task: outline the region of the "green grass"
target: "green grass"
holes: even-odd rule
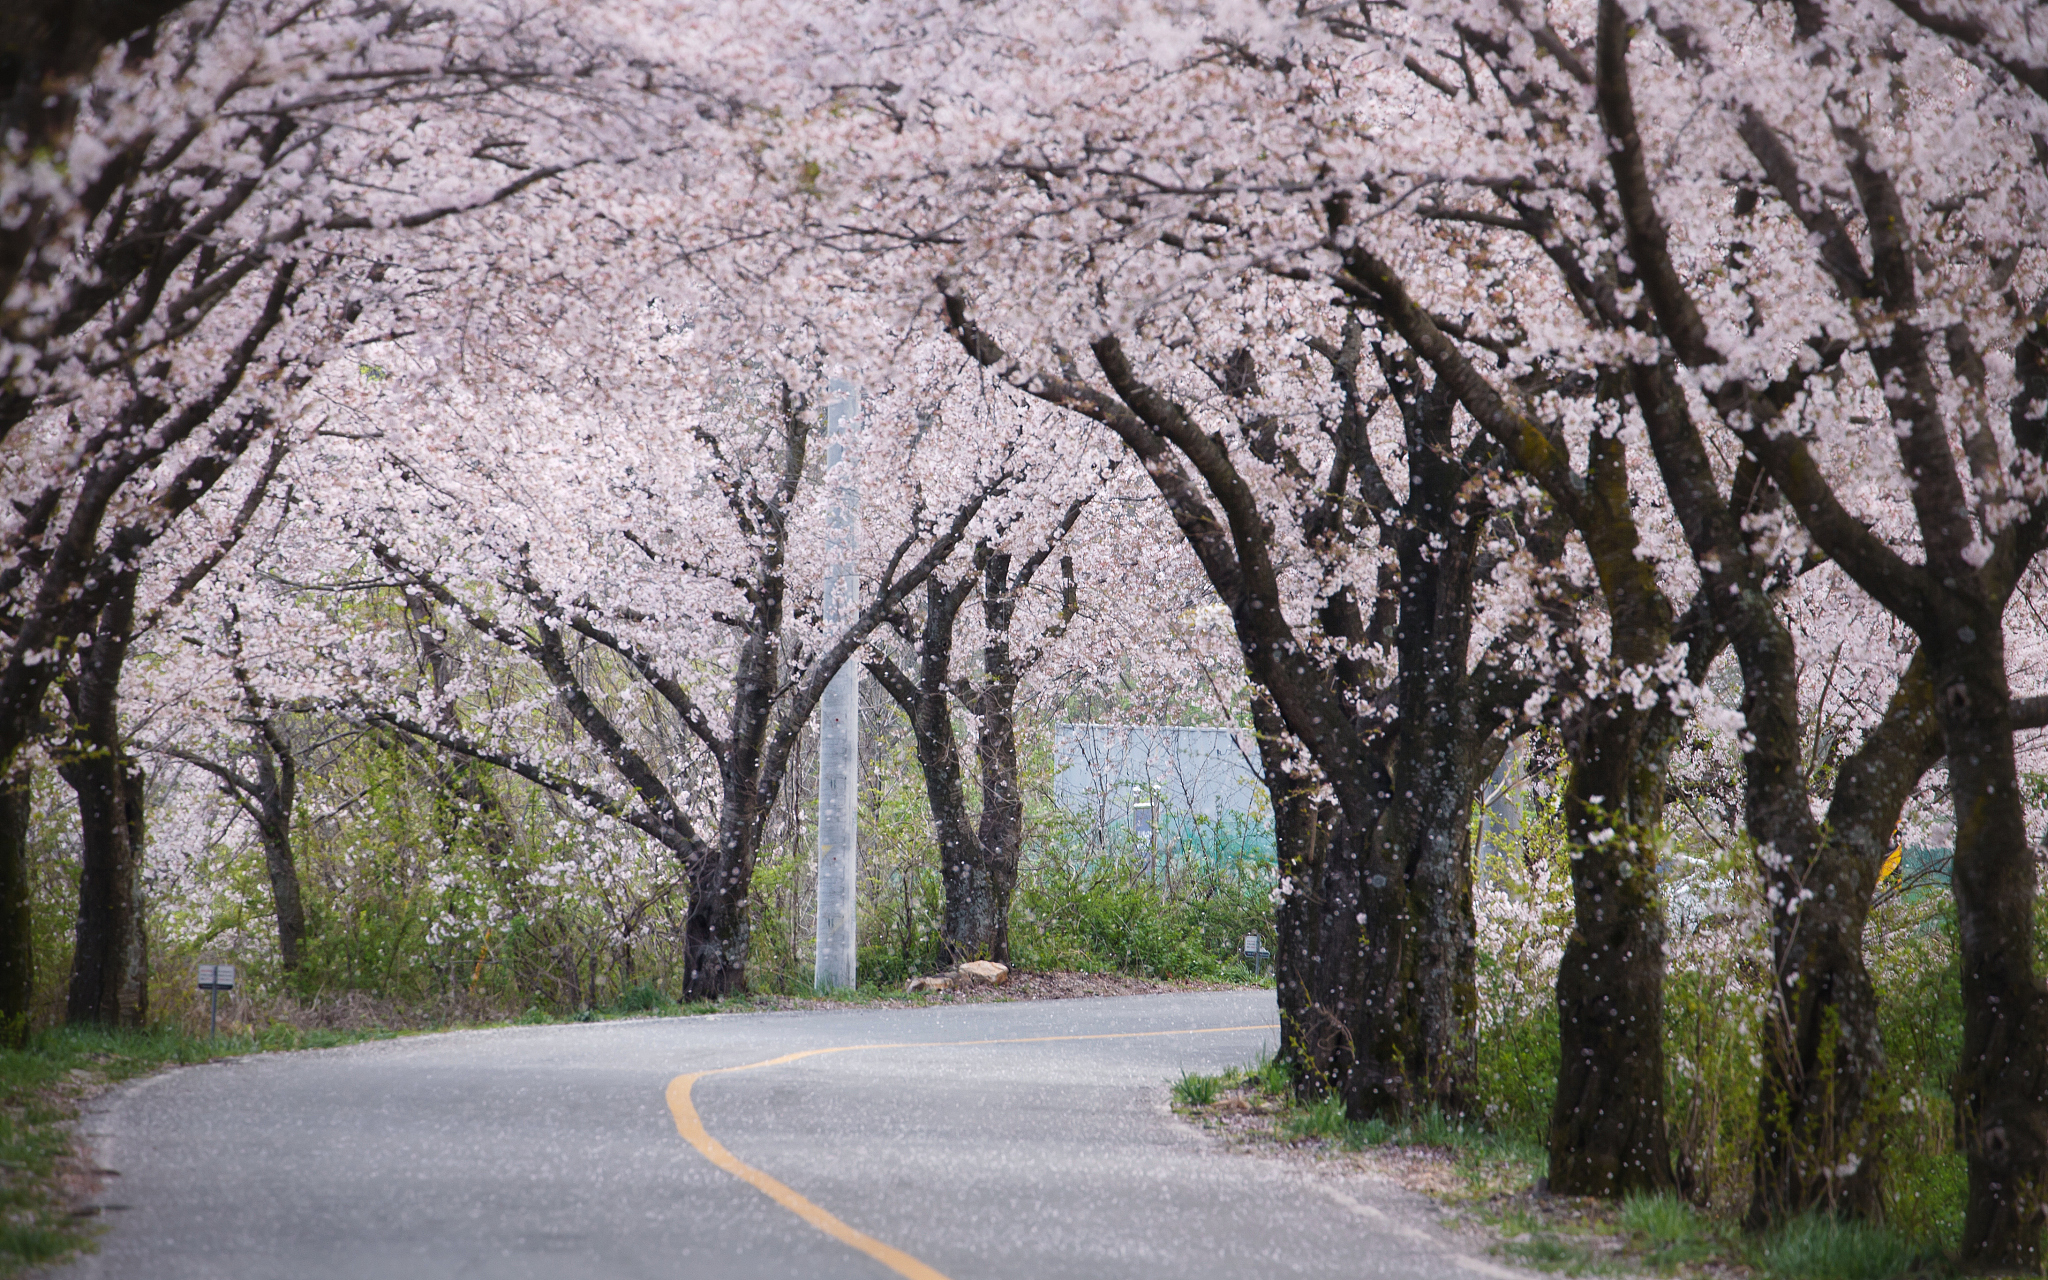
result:
[[[1669,1193],[1629,1196],[1609,1214],[1563,1225],[1522,1209],[1494,1221],[1506,1238],[1498,1248],[1504,1256],[1538,1269],[1576,1275],[1611,1272],[1673,1274],[1704,1266],[1745,1266],[1770,1280],[1890,1280],[1926,1274],[1930,1260],[1895,1231],[1821,1215],[1806,1215],[1761,1236],[1744,1236],[1733,1222],[1717,1219]],[[1617,1254],[1596,1249],[1594,1237],[1620,1234],[1624,1248]]]
[[[1730,1228],[1702,1214],[1675,1195],[1630,1196],[1617,1206],[1590,1216],[1571,1215],[1561,1221],[1521,1208],[1493,1221],[1506,1237],[1498,1247],[1500,1255],[1530,1268],[1572,1275],[1638,1275],[1646,1273],[1669,1275],[1696,1264],[1733,1261],[1740,1242]]]
[[[1327,1141],[1346,1150],[1357,1150],[1386,1143],[1396,1136],[1395,1128],[1379,1118],[1359,1122],[1350,1120],[1346,1115],[1342,1100],[1334,1096],[1326,1096],[1308,1103],[1296,1105],[1283,1117],[1280,1126],[1280,1136],[1291,1141],[1314,1140]]]
[[[1584,1245],[1548,1232],[1537,1232],[1520,1239],[1511,1240],[1501,1246],[1502,1253],[1517,1262],[1534,1269],[1564,1273],[1568,1277],[1600,1273],[1608,1269],[1592,1250]]]
[[[1192,1074],[1184,1071],[1173,1087],[1173,1094],[1176,1100],[1187,1106],[1200,1107],[1211,1105],[1225,1082],[1221,1076]]]
[[[1240,1078],[1255,1085],[1269,1095],[1277,1097],[1286,1096],[1291,1087],[1291,1078],[1285,1063],[1270,1053],[1261,1052],[1250,1067],[1240,1069]]]
[[[1897,1235],[1883,1228],[1821,1215],[1808,1215],[1795,1219],[1767,1236],[1756,1251],[1758,1269],[1777,1280],[1885,1280],[1913,1273],[1921,1261],[1917,1250]]]
[[[1504,1237],[1495,1250],[1500,1256],[1529,1269],[1574,1276],[1641,1273],[1610,1252],[1599,1247],[1595,1233],[1582,1222],[1554,1222],[1526,1209],[1511,1209],[1503,1216],[1491,1220]]]
[[[641,984],[621,993],[614,1002],[609,1011],[619,1014],[648,1013],[670,1013],[677,1007],[676,1002],[652,984]]]
[[[1342,1100],[1330,1096],[1291,1107],[1280,1124],[1281,1137],[1291,1140],[1325,1140],[1350,1151],[1381,1145],[1430,1147],[1452,1152],[1462,1167],[1504,1164],[1529,1165],[1531,1178],[1543,1157],[1542,1150],[1516,1135],[1499,1133],[1469,1118],[1451,1115],[1431,1106],[1399,1120],[1376,1116],[1362,1121],[1347,1118]]]
[[[1284,1142],[1323,1142],[1349,1152],[1382,1146],[1424,1147],[1449,1152],[1455,1173],[1466,1183],[1466,1194],[1476,1197],[1520,1189],[1534,1179],[1544,1160],[1543,1150],[1522,1134],[1498,1131],[1469,1118],[1447,1114],[1433,1107],[1399,1118],[1375,1117],[1360,1121],[1347,1117],[1342,1100],[1332,1095],[1305,1102],[1296,1099],[1285,1065],[1263,1054],[1251,1064],[1230,1070],[1212,1080],[1220,1088],[1249,1088],[1281,1104],[1274,1135]],[[1196,1091],[1209,1092],[1208,1079],[1196,1085],[1187,1076],[1175,1086],[1176,1101],[1193,1108],[1208,1105],[1208,1100],[1197,1100]]]
[[[1633,1195],[1624,1200],[1619,1211],[1619,1225],[1644,1252],[1646,1262],[1654,1269],[1667,1273],[1681,1266],[1714,1258],[1722,1252],[1727,1241],[1718,1226],[1677,1196],[1667,1193],[1655,1195]]]

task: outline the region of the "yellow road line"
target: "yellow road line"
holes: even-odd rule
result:
[[[949,1280],[946,1276],[922,1261],[856,1229],[767,1174],[739,1160],[706,1130],[690,1096],[695,1083],[706,1077],[775,1066],[812,1057],[869,1050],[979,1046],[1194,1035],[1275,1029],[1272,1023],[1259,1025],[1126,1033],[1106,1033],[958,1041],[885,1043],[839,1046],[800,1051],[749,1064],[676,1076],[666,1087],[666,1100],[680,1135],[715,1166],[749,1184],[815,1228],[865,1254],[909,1280]]]

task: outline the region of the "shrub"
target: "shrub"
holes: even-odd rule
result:
[[[1148,865],[1125,853],[1103,853],[1069,845],[1039,850],[1023,867],[1012,917],[1012,955],[1025,968],[1115,971],[1158,977],[1249,978],[1238,957],[1246,933],[1272,937],[1271,870],[1250,859],[1211,862],[1193,858],[1179,867]]]

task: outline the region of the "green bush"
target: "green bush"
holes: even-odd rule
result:
[[[1195,858],[1179,868],[1150,866],[1127,853],[1092,853],[1084,848],[1056,846],[1037,853],[1022,871],[1012,917],[1012,955],[1023,968],[1127,972],[1143,976],[1249,979],[1239,956],[1245,934],[1272,936],[1271,871],[1250,859],[1212,863]]]
[[[1498,1130],[1541,1141],[1548,1125],[1558,1068],[1558,1026],[1555,1005],[1550,1003],[1522,1016],[1483,1017],[1478,1045],[1475,1108]]]

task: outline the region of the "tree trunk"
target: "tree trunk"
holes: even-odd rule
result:
[[[1416,919],[1413,987],[1414,1049],[1421,1059],[1410,1066],[1416,1098],[1449,1113],[1463,1113],[1470,1104],[1477,1066],[1476,920],[1473,912],[1471,814],[1476,789],[1499,759],[1498,740],[1474,744],[1469,726],[1439,726],[1447,731],[1431,734],[1413,778],[1397,788],[1397,794],[1412,790],[1414,823],[1409,829],[1405,859]]]
[[[938,840],[944,905],[941,926],[941,948],[947,963],[995,957],[986,915],[990,891],[975,828],[965,800],[960,759],[948,704],[942,704],[931,717],[919,716],[919,720],[944,720],[943,730],[915,735]]]
[[[983,799],[974,847],[977,857],[969,885],[968,906],[958,940],[973,947],[977,957],[1009,964],[1009,917],[1018,873],[1022,836],[1022,797],[1014,733],[1014,707],[1006,704],[1014,695],[1014,688],[981,690],[982,712],[976,747]],[[967,958],[963,947],[955,947],[954,959]]]
[[[1875,995],[1862,955],[1862,933],[1880,864],[1859,858],[1853,846],[1825,838],[1813,815],[1804,751],[1796,641],[1781,619],[1771,591],[1782,569],[1756,556],[1741,520],[1780,505],[1753,457],[1737,464],[1730,493],[1724,497],[1672,363],[1668,360],[1631,366],[1631,381],[1665,485],[1701,576],[1700,601],[1740,663],[1745,730],[1743,812],[1770,910],[1774,989],[1764,1017],[1757,1174],[1748,1218],[1753,1228],[1820,1205],[1870,1219],[1878,1215],[1877,1132],[1866,1107],[1873,1102],[1884,1058]],[[1867,815],[1843,815],[1853,826],[1868,828]],[[1874,794],[1851,786],[1843,800]]]
[[[751,936],[748,894],[766,816],[750,761],[742,760],[738,769],[728,765],[722,785],[718,841],[712,848],[691,848],[679,843],[670,845],[689,878],[690,896],[684,923],[685,974],[683,996],[684,1001],[713,1001],[744,993]]]
[[[2041,1232],[2048,1209],[2048,996],[2034,970],[2035,859],[2027,841],[2016,766],[2001,619],[1991,606],[1968,611],[1951,595],[1949,625],[1935,630],[1957,639],[1937,646],[1928,636],[1937,714],[1943,730],[1956,827],[1952,878],[1961,943],[1964,1040],[1954,1093],[1960,1104],[1969,1189],[1961,1252],[1965,1266],[1987,1270],[2036,1272],[2041,1264]]]
[[[258,827],[273,895],[282,971],[287,975],[296,974],[302,962],[307,928],[294,852],[292,827],[296,788],[296,764],[276,727],[267,720],[259,729],[257,747]]]
[[[970,816],[964,793],[963,771],[948,689],[951,616],[945,617],[946,637],[936,635],[930,617],[921,646],[920,677],[914,684],[884,658],[866,664],[909,717],[939,848],[944,903],[941,936],[944,958],[950,963],[986,958],[1008,964],[1008,919],[1021,851],[1022,804],[1014,737],[1014,708],[996,705],[1015,688],[980,690],[981,722],[976,744],[982,783],[982,807],[978,821]]]
[[[1477,547],[1490,510],[1484,496],[1466,493],[1475,469],[1455,449],[1452,427],[1456,400],[1442,385],[1421,390],[1419,370],[1382,358],[1402,412],[1407,442],[1408,492],[1395,538],[1397,586],[1395,723],[1390,737],[1388,807],[1375,838],[1375,869],[1365,894],[1378,896],[1377,875],[1399,876],[1407,901],[1383,903],[1382,911],[1406,912],[1412,963],[1385,973],[1403,1007],[1383,1031],[1389,1050],[1401,1046],[1408,1103],[1424,1102],[1454,1113],[1466,1109],[1477,1068],[1476,928],[1472,908],[1471,812],[1477,788],[1493,767],[1485,748],[1492,735],[1479,729],[1475,682],[1468,671]],[[1354,1110],[1361,1119],[1394,1100],[1389,1086],[1378,1100],[1361,1093]]]
[[[1561,955],[1557,991],[1560,1032],[1559,1076],[1549,1132],[1549,1186],[1554,1193],[1619,1197],[1638,1191],[1657,1192],[1675,1188],[1664,1107],[1663,997],[1665,924],[1657,877],[1668,756],[1679,722],[1660,683],[1650,685],[1647,706],[1630,690],[1589,691],[1583,708],[1566,723],[1570,766],[1562,806],[1571,861],[1575,925]],[[1650,562],[1639,553],[1640,537],[1632,516],[1626,447],[1618,433],[1596,431],[1589,441],[1585,483],[1590,498],[1574,521],[1594,566],[1609,615],[1610,661],[1617,670],[1647,675],[1666,659],[1676,627],[1672,609]],[[1624,387],[1603,376],[1602,399],[1620,400]]]
[[[1619,1197],[1636,1191],[1657,1192],[1674,1187],[1664,1106],[1663,1000],[1664,920],[1657,888],[1657,842],[1666,744],[1648,731],[1659,717],[1620,700],[1597,703],[1587,712],[1564,795],[1564,815],[1572,857],[1574,926],[1560,961],[1557,996],[1560,1026],[1560,1076],[1549,1133],[1549,1190],[1562,1194]]]
[[[1354,1024],[1355,1058],[1345,1092],[1347,1116],[1357,1119],[1408,1114],[1418,1100],[1422,1062],[1418,1032],[1417,999],[1423,938],[1432,930],[1398,851],[1371,833],[1357,832],[1346,812],[1337,819],[1330,852],[1348,854],[1336,866],[1356,865],[1355,881],[1332,875],[1322,932],[1325,954],[1346,955],[1352,936],[1360,937],[1363,945],[1353,989],[1357,1012]],[[1345,889],[1350,890],[1358,910],[1346,914]]]
[[[1374,966],[1399,972],[1405,956],[1406,919],[1397,913],[1381,913],[1389,927],[1384,933],[1362,927],[1363,843],[1346,830],[1338,807],[1315,800],[1316,785],[1298,773],[1285,724],[1265,694],[1255,691],[1251,705],[1264,776],[1274,810],[1278,883],[1275,911],[1274,973],[1281,1020],[1281,1054],[1302,1097],[1352,1096],[1363,987],[1370,957]],[[1371,1075],[1383,1084],[1383,1073],[1375,1067]],[[1385,944],[1368,945],[1368,933]]]
[[[110,752],[68,762],[61,772],[76,793],[81,822],[82,865],[73,962],[67,1004],[67,1022],[139,1027],[146,1021],[147,953],[140,884],[142,837],[142,773],[128,757]]]
[[[1310,783],[1290,774],[1278,714],[1254,691],[1252,711],[1263,774],[1274,817],[1277,881],[1274,916],[1273,969],[1281,1028],[1278,1056],[1300,1089],[1312,1090],[1316,1083],[1343,1078],[1349,1067],[1349,1036],[1331,1033],[1345,1030],[1342,1023],[1328,1024],[1316,1011],[1329,1005],[1316,981],[1320,896],[1309,891],[1318,878],[1324,855],[1324,826]]]
[[[1762,1027],[1763,1074],[1759,1103],[1759,1168],[1749,1220],[1755,1227],[1820,1206],[1872,1220],[1879,1214],[1876,1118],[1865,1111],[1875,1099],[1884,1057],[1875,994],[1862,954],[1862,934],[1880,864],[1863,865],[1843,842],[1824,840],[1809,808],[1796,721],[1767,716],[1758,697],[1744,696],[1744,708],[1755,747],[1745,755],[1745,812],[1770,910],[1774,989]],[[1796,698],[1797,677],[1788,656],[1783,670],[1761,680]],[[1757,687],[1759,661],[1744,660],[1745,688]]]
[[[989,890],[978,837],[965,799],[961,756],[952,716],[950,685],[953,628],[958,611],[974,583],[968,576],[949,586],[934,578],[927,581],[927,605],[922,629],[917,638],[917,676],[913,680],[886,657],[878,656],[864,664],[908,718],[937,838],[944,899],[940,944],[948,963],[991,957],[993,944],[985,917]]]
[[[286,975],[296,974],[303,963],[307,926],[289,829],[278,835],[266,829],[262,836],[267,871],[273,891],[274,910],[279,939],[281,967]]]
[[[974,826],[960,792],[957,757],[951,782],[936,782],[927,774],[927,791],[949,787],[953,793],[943,818],[937,799],[932,807],[938,834],[944,904],[941,926],[941,946],[944,959],[952,964],[970,960],[996,958],[988,918],[988,906],[992,893],[979,851]]]
[[[977,570],[948,586],[935,577],[927,582],[927,605],[921,632],[917,635],[918,673],[913,681],[885,657],[865,664],[909,718],[939,843],[945,898],[942,944],[949,963],[982,958],[1009,963],[1009,920],[1023,841],[1023,800],[1017,748],[1015,704],[1020,672],[1009,638],[1016,596],[1050,555],[1051,545],[1032,555],[1012,577],[1013,556],[983,546],[977,551]],[[954,622],[979,579],[986,631],[980,684],[956,694],[978,717],[976,748],[981,794],[979,820],[969,823],[951,701],[956,689],[951,667]],[[1078,502],[1070,509],[1060,531],[1071,528],[1081,509]]]
[[[985,803],[979,825],[984,856],[980,883],[975,886],[978,909],[973,925],[979,948],[990,958],[1006,965],[1010,963],[1009,918],[1018,876],[1022,829],[1021,802],[1012,810],[992,809]],[[992,780],[984,772],[984,786]],[[1015,768],[1014,753],[1009,766]]]
[[[76,794],[81,823],[81,869],[74,953],[67,1004],[68,1022],[140,1027],[147,1019],[147,951],[141,888],[143,840],[143,775],[122,741],[119,722],[119,682],[132,629],[135,576],[131,573],[115,590],[67,685],[73,717],[72,732],[60,762],[60,773]]]
[[[1010,641],[1010,625],[1015,613],[1015,591],[1024,583],[1010,581],[1011,555],[997,552],[988,556],[983,572],[983,609],[986,635],[983,658],[984,679],[976,692],[978,718],[977,751],[982,803],[977,841],[982,877],[976,940],[986,945],[989,958],[1008,964],[1009,914],[1018,872],[1023,835],[1023,799],[1016,741],[1015,705],[1019,676]],[[1034,570],[1042,556],[1030,562]]]
[[[685,975],[682,999],[687,1002],[714,1001],[744,993],[750,934],[750,918],[743,898],[732,886],[746,882],[714,858],[704,857],[692,870],[690,899],[684,922]]]
[[[31,870],[28,857],[28,837],[32,814],[32,773],[26,766],[16,766],[0,776],[0,1048],[17,1049],[25,1047],[33,1013],[35,962],[32,931]]]
[[[1879,1100],[1885,1063],[1874,989],[1860,944],[1881,868],[1904,806],[1919,779],[1940,759],[1945,748],[1934,714],[1928,662],[1920,652],[1902,676],[1882,720],[1840,767],[1811,876],[1801,883],[1814,893],[1795,913],[1784,910],[1787,876],[1767,876],[1780,901],[1773,903],[1773,956],[1780,979],[1774,1008],[1766,1019],[1766,1067],[1760,1087],[1758,1163],[1747,1223],[1754,1229],[1816,1207],[1875,1221],[1879,1215],[1881,1132],[1871,1109]]]

